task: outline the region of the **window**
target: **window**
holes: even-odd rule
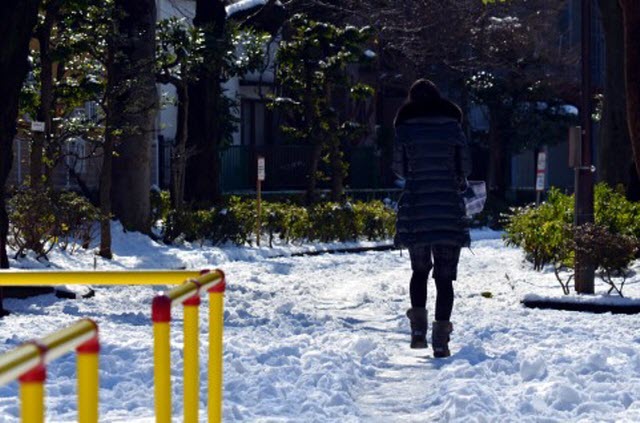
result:
[[[67,150],[66,163],[70,170],[72,169],[77,174],[83,174],[86,170],[86,161],[87,156],[86,149],[86,143],[81,139],[76,139],[67,143]]]
[[[241,145],[254,145],[258,146],[265,145],[269,145],[273,143],[273,120],[272,111],[267,108],[265,101],[250,99],[243,99],[241,103]]]

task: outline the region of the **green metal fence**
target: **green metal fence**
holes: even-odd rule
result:
[[[231,192],[255,189],[257,156],[265,157],[265,164],[266,177],[262,188],[267,191],[300,190],[305,190],[312,157],[313,148],[309,146],[291,145],[279,145],[275,146],[231,146],[225,149],[222,154],[222,173],[221,178],[223,192]],[[372,189],[379,188],[381,183],[381,171],[380,158],[373,147],[356,147],[345,152],[345,159],[349,165],[347,178],[345,183],[349,188],[358,189]],[[321,181],[319,188],[327,187]]]

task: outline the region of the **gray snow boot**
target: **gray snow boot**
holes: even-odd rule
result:
[[[428,325],[427,316],[427,312],[425,308],[412,308],[407,311],[407,316],[410,320],[411,332],[411,342],[410,347],[413,349],[418,349],[427,348],[426,334]]]
[[[438,358],[449,357],[451,354],[448,345],[450,338],[450,334],[453,330],[453,325],[448,321],[435,321],[433,325],[432,338],[432,344],[434,357]]]

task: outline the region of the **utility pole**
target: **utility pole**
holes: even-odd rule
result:
[[[592,165],[592,110],[591,45],[591,34],[592,0],[582,0],[581,39],[582,60],[581,119],[582,123],[581,152],[581,162],[575,171],[575,205],[574,224],[578,231],[581,225],[594,222],[594,177]],[[575,291],[581,294],[594,294],[594,265],[586,260],[583,255],[576,251],[575,260]]]

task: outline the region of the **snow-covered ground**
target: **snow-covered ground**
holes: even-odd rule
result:
[[[473,251],[463,250],[453,318],[452,358],[432,359],[429,350],[411,350],[408,346],[408,284],[410,269],[408,254],[395,251],[291,257],[290,253],[304,247],[254,248],[164,247],[136,234],[116,235],[114,262],[96,261],[97,268],[187,268],[220,267],[227,273],[228,287],[226,296],[224,421],[279,422],[380,422],[474,421],[555,422],[575,421],[640,422],[640,316],[577,313],[524,309],[519,303],[526,293],[553,295],[561,292],[552,272],[534,273],[519,250],[505,247],[495,231],[473,231]],[[98,287],[94,298],[82,300],[58,300],[51,296],[4,302],[14,313],[0,321],[1,353],[27,340],[40,337],[84,316],[99,321],[103,345],[101,361],[101,422],[153,421],[152,338],[149,318],[151,297],[163,287]],[[50,364],[47,390],[48,422],[75,421],[75,358],[70,354]],[[174,415],[181,415],[181,311],[173,313]],[[18,422],[17,382],[0,388],[0,422]],[[50,260],[58,268],[93,268],[93,257],[85,253],[71,256],[55,252]],[[640,298],[640,277],[627,282],[626,295]],[[202,416],[205,416],[206,366],[202,363]],[[206,353],[206,307],[202,307],[203,357]],[[431,282],[428,306],[433,311],[433,286]],[[13,265],[38,266],[27,260]]]

